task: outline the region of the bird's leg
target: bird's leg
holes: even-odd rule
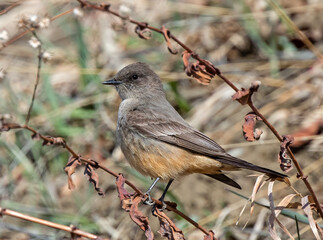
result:
[[[150,206],[154,205],[154,201],[151,198],[150,193],[151,191],[160,179],[160,177],[157,177],[150,187],[149,188],[144,194],[145,195],[149,196],[148,197],[144,202],[144,204],[150,205]]]
[[[160,210],[164,210],[167,206],[165,202],[164,203],[164,199],[168,190],[174,179],[170,179],[172,180],[168,180],[170,181],[168,182],[164,191],[162,194],[162,195],[159,199],[159,201],[161,201],[163,206],[162,207]],[[153,213],[156,207],[156,204],[155,204],[152,209],[152,211]]]

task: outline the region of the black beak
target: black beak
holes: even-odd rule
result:
[[[110,79],[112,80],[108,80],[101,83],[103,84],[108,85],[118,85],[122,83],[121,81],[118,81],[114,79]]]

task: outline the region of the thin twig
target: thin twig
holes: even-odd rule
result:
[[[36,93],[40,78],[40,74],[42,59],[42,43],[40,39],[39,39],[37,35],[33,30],[32,33],[36,39],[40,42],[40,45],[38,47],[38,64],[37,68],[36,81],[34,87],[32,98],[28,111],[25,122],[25,125],[28,125],[30,118],[31,113],[33,106],[36,94]]]
[[[0,10],[0,15],[2,15],[8,12],[15,7],[19,5],[21,5],[19,4],[23,1],[21,0],[18,1],[13,3],[6,8],[1,11]]]
[[[8,209],[0,207],[0,216],[5,215],[21,219],[32,222],[61,230],[72,233],[72,234],[91,239],[102,239],[95,235],[81,230],[73,226],[68,226],[56,223],[42,219],[34,217],[24,214]]]
[[[24,36],[28,33],[36,30],[36,28],[30,28],[23,32],[18,34],[6,42],[2,44],[1,48],[0,46],[0,51],[2,50],[13,43],[18,40]],[[60,17],[61,17],[72,12],[74,8],[71,9],[66,11],[55,16],[51,18],[50,17],[50,21],[53,21]]]

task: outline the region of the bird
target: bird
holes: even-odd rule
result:
[[[266,174],[271,178],[283,178],[288,177],[281,173],[250,163],[246,161],[230,155],[216,142],[204,134],[188,124],[167,100],[161,79],[146,63],[136,62],[123,68],[116,74],[114,78],[103,82],[104,85],[114,85],[118,93],[122,100],[119,106],[116,134],[117,142],[121,147],[123,153],[130,165],[142,174],[156,179],[144,194],[148,195],[147,204],[154,205],[150,193],[156,184],[160,179],[168,182],[162,195],[159,199],[165,205],[164,199],[167,192],[174,179],[183,176],[195,173],[203,174],[235,188],[241,189],[240,185],[224,173],[228,171],[237,171],[243,169],[247,169]]]

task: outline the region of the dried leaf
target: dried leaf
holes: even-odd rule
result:
[[[277,206],[276,205],[275,212],[275,217],[277,218],[279,214],[280,214],[282,210],[288,206],[293,198],[298,195],[296,194],[290,194],[286,196],[285,196]]]
[[[285,135],[284,137],[283,135],[283,140],[281,143],[280,147],[280,151],[278,155],[278,161],[280,164],[280,168],[285,172],[289,172],[292,168],[292,161],[289,157],[288,159],[287,148],[294,140],[293,136],[289,135]]]
[[[66,144],[65,139],[61,137],[56,137],[52,139],[54,140],[53,141],[54,145],[61,145],[65,146]]]
[[[68,188],[71,190],[75,189],[75,185],[73,181],[71,176],[75,173],[75,170],[78,165],[81,165],[81,162],[80,162],[78,157],[71,156],[69,159],[67,164],[64,169],[68,176]]]
[[[202,84],[207,85],[209,84],[211,80],[215,75],[220,73],[220,71],[212,65],[213,64],[206,60],[197,61],[193,63],[190,63],[189,60],[192,55],[192,53],[187,52],[189,51],[184,51],[182,55],[184,66],[185,71],[188,76],[191,77],[195,78],[198,82]]]
[[[160,223],[160,228],[159,233],[160,233],[162,237],[166,237],[169,240],[183,240],[185,239],[182,231],[167,217],[165,213],[161,211],[157,208],[155,208],[154,213],[158,218]]]
[[[122,173],[119,173],[118,177],[116,178],[116,182],[118,194],[118,196],[121,201],[125,199],[127,199],[133,195],[134,194],[129,193],[124,187],[125,179]]]
[[[241,103],[240,104],[244,105],[250,102],[251,100],[252,94],[257,91],[261,83],[260,81],[254,81],[253,83],[252,81],[251,87],[248,89],[247,90],[243,88],[235,93],[232,97],[233,100],[236,100]]]
[[[293,209],[301,209],[302,206],[301,203],[297,202],[293,202],[288,204],[284,207],[286,208]]]
[[[319,133],[323,127],[323,120],[319,120],[313,123],[309,126],[298,131],[292,134],[291,135],[295,138],[299,137],[303,137],[315,135],[319,134]],[[294,148],[298,148],[303,146],[310,142],[312,140],[297,140],[295,139],[293,143],[290,144],[290,146]]]
[[[295,239],[284,225],[276,218],[275,219],[276,221],[284,232],[290,237],[290,239],[294,240]]]
[[[274,204],[273,195],[272,196],[274,181],[270,181],[268,185],[268,197],[270,204],[271,216],[270,214],[269,221],[269,232],[271,236],[274,240],[280,240],[280,238],[277,233],[276,230],[274,223],[275,221],[275,208]]]
[[[135,33],[141,38],[147,40],[151,39],[151,30],[147,28],[148,24],[148,23],[143,22],[139,24],[138,24],[135,29]]]
[[[175,55],[176,53],[177,55],[178,51],[173,49],[170,41],[170,31],[164,26],[162,26],[161,29],[163,35],[166,41],[168,48],[168,49],[170,53]]]
[[[104,193],[99,187],[99,178],[97,174],[91,165],[87,164],[86,165],[84,172],[84,176],[85,175],[87,176],[89,181],[93,183],[95,189],[100,196],[103,196],[104,194]]]
[[[250,200],[251,204],[250,211],[250,214],[247,221],[244,226],[243,229],[246,227],[249,221],[251,216],[252,216],[254,209],[254,205],[255,197],[258,191],[264,186],[265,182],[262,181],[262,180],[265,175],[266,174],[263,174],[258,176],[254,186],[253,189],[252,193],[248,200],[245,204],[240,213],[238,219],[236,223],[237,226],[238,224],[240,219],[246,207]]]
[[[152,240],[154,239],[154,235],[149,225],[149,221],[147,216],[144,216],[142,212],[137,208],[139,204],[142,200],[140,196],[136,194],[135,195],[128,192],[124,187],[125,179],[123,175],[119,174],[116,180],[116,182],[118,193],[119,198],[121,201],[122,208],[128,212],[131,218],[140,228],[140,229],[144,231],[147,238],[147,239]]]
[[[118,196],[121,202],[121,207],[128,212],[129,212],[132,204],[133,196],[134,194],[129,193],[124,187],[125,179],[123,175],[123,174],[120,173],[116,180],[117,189],[118,193]]]
[[[256,123],[257,119],[259,121],[263,120],[253,112],[249,112],[245,117],[245,121],[242,127],[243,133],[244,138],[248,141],[253,142],[251,141],[259,140],[260,136],[262,133],[263,132],[259,129],[254,130]]]
[[[303,210],[306,215],[307,215],[308,219],[311,229],[317,240],[321,240],[320,235],[319,237],[318,229],[316,227],[316,221],[314,220],[311,208],[311,205],[309,200],[309,196],[306,196],[301,199],[302,207]]]
[[[191,56],[191,53],[187,52],[189,51],[184,51],[182,54],[182,58],[184,66],[184,67],[186,74],[190,76],[189,74],[191,74],[190,70],[191,72],[191,70],[189,65],[189,63],[190,65],[189,60]]]
[[[254,132],[254,136],[255,140],[259,140],[261,135],[262,135],[263,131],[261,129],[257,128],[256,128]]]
[[[111,4],[105,3],[100,3],[99,5],[101,9],[105,11],[109,11]],[[83,7],[82,4],[81,7]]]
[[[40,134],[38,133],[33,133],[31,136],[32,139],[35,140],[40,140],[41,138],[40,139]]]
[[[142,212],[138,210],[138,205],[142,200],[140,196],[138,195],[137,195],[133,198],[132,203],[132,204],[130,208],[130,212],[129,213],[131,218],[140,228],[142,230],[145,232],[145,236],[146,236],[148,240],[152,240],[154,239],[154,235],[149,224],[149,221],[147,216],[144,216]]]
[[[280,239],[278,235],[277,234],[274,224],[274,221],[276,221],[284,232],[291,238],[289,239],[294,239],[293,237],[288,230],[277,218],[277,217],[281,211],[284,207],[286,205],[298,194],[291,194],[287,196],[279,203],[277,207],[274,206],[274,202],[272,192],[273,194],[273,189],[274,181],[270,181],[269,183],[268,190],[268,197],[270,202],[270,206],[271,214],[269,220],[269,232],[273,239]]]
[[[203,239],[204,240],[216,240],[215,235],[214,237],[214,233],[211,229],[208,234],[209,235],[205,235]]]
[[[64,138],[60,137],[56,137],[46,136],[47,139],[43,140],[43,144],[42,144],[43,146],[48,145],[46,146],[53,145],[63,145],[61,146],[65,147],[66,143]]]

